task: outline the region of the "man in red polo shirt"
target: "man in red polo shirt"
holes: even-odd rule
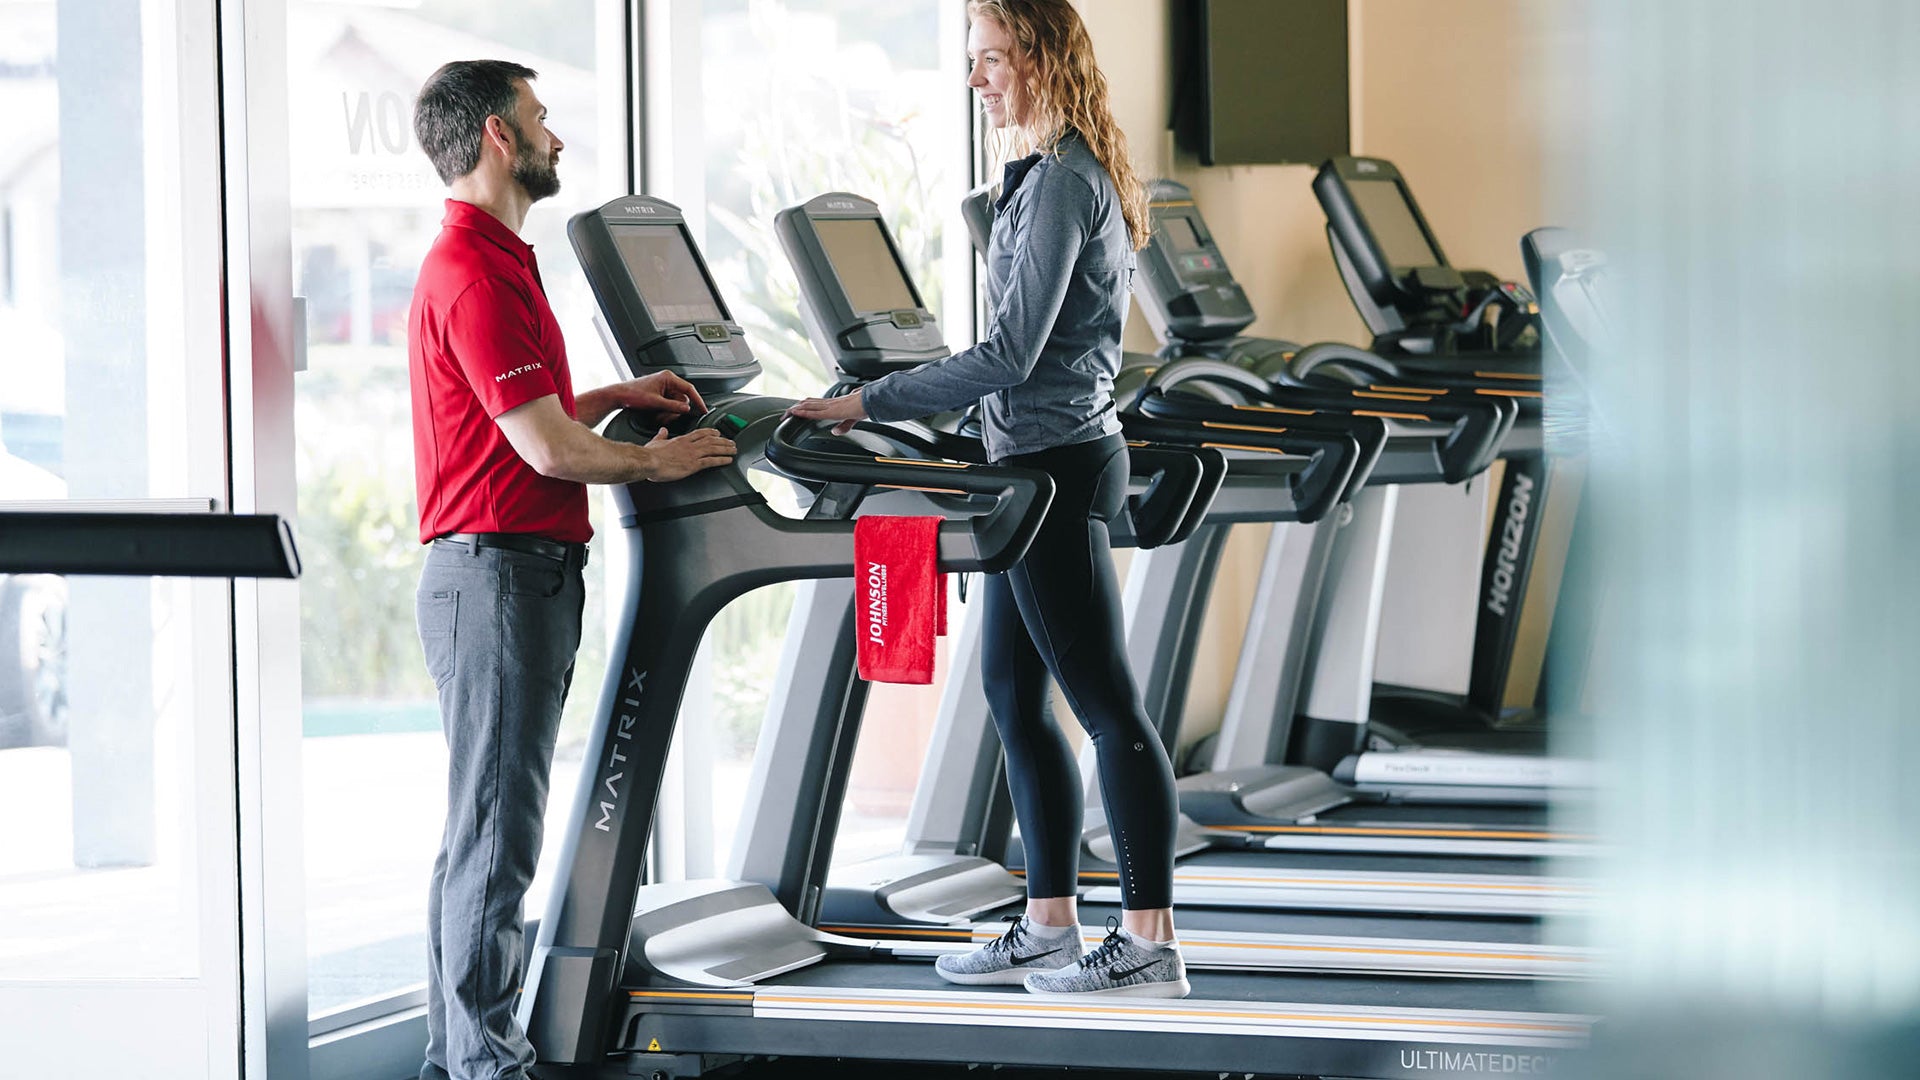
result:
[[[428,1044],[421,1076],[429,1080],[516,1080],[528,1076],[534,1052],[512,1015],[524,957],[521,905],[537,864],[552,751],[580,637],[588,519],[586,484],[674,480],[732,460],[734,444],[710,428],[640,446],[604,439],[592,429],[619,408],[650,411],[663,420],[706,407],[692,385],[666,372],[574,395],[562,335],[545,296],[533,250],[517,234],[532,203],[557,193],[561,141],[547,129],[530,68],[498,60],[448,63],[428,79],[415,104],[415,136],[452,192],[442,230],[422,265],[410,314],[409,359],[421,541],[430,547],[417,596],[418,625],[450,752],[447,820],[429,894]]]

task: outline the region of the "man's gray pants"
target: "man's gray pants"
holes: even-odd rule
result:
[[[442,844],[433,868],[428,903],[428,1042],[422,1080],[522,1080],[534,1059],[533,1049],[512,1016],[524,966],[522,903],[539,861],[552,752],[580,638],[584,590],[579,560],[564,561],[546,556],[439,541],[430,545],[415,604],[427,668],[436,682],[443,728],[449,748],[448,809]]]

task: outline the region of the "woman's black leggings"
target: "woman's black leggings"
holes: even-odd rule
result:
[[[1056,480],[1056,498],[1024,559],[1005,573],[987,576],[984,599],[983,672],[986,695],[1006,753],[1008,781],[1025,850],[1028,895],[1039,899],[1076,895],[1084,799],[1071,746],[1050,716],[1048,675],[1054,677],[1096,748],[1103,799],[1117,854],[1124,907],[1136,910],[1170,907],[1176,798],[1170,761],[1145,712],[1126,660],[1121,596],[1110,556],[1109,524],[1124,507],[1130,468],[1124,439],[1113,436],[1010,458],[1000,463],[1044,471]]]

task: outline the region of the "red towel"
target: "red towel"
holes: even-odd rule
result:
[[[946,634],[946,592],[944,575],[938,571],[937,552],[941,517],[863,516],[856,520],[855,556],[857,663],[860,676],[870,681],[927,685],[933,680],[935,638]]]

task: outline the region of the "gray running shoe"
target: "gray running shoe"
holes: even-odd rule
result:
[[[1121,930],[1118,919],[1108,919],[1109,932],[1100,946],[1080,959],[1077,965],[1053,972],[1033,972],[1024,979],[1025,988],[1032,993],[1049,996],[1120,996],[1166,998],[1183,998],[1191,991],[1177,946],[1164,948],[1143,944]]]
[[[946,981],[967,985],[1020,985],[1029,973],[1071,966],[1084,952],[1080,935],[1077,930],[1052,939],[1040,939],[1031,932],[1024,916],[1008,917],[1009,929],[998,938],[968,953],[939,956],[936,962],[937,973]]]

